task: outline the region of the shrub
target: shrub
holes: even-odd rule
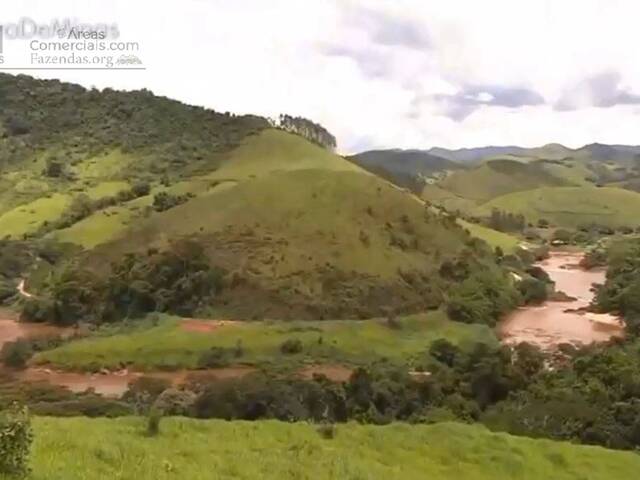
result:
[[[145,182],[137,182],[132,186],[132,191],[135,196],[136,197],[140,197],[148,195],[150,192],[150,187],[149,183]]]
[[[0,473],[17,477],[25,477],[29,472],[28,462],[30,450],[33,438],[29,415],[26,407],[19,407],[15,405],[8,410],[0,413]]]
[[[174,388],[169,388],[163,392],[156,400],[152,406],[151,411],[158,410],[164,415],[176,415],[185,416],[190,414],[195,403],[196,399],[196,394],[189,390],[181,390]]]
[[[557,229],[553,232],[552,239],[553,240],[554,240],[566,243],[571,243],[575,232],[572,231],[567,229]]]
[[[531,304],[529,303],[538,304],[544,302],[547,298],[547,287],[545,282],[532,277],[530,278],[526,278],[518,283],[518,288],[523,298],[524,304]]]
[[[18,340],[14,342],[8,342],[3,345],[0,355],[4,364],[9,367],[16,368],[25,368],[27,362],[33,354],[32,348],[28,342],[23,340]]]
[[[284,354],[296,354],[302,352],[303,348],[303,345],[300,339],[288,339],[282,343],[280,347],[280,351]]]
[[[147,420],[147,428],[146,432],[148,436],[157,436],[160,432],[160,423],[162,419],[162,411],[157,408],[152,408],[149,413]]]
[[[154,195],[152,207],[158,212],[162,212],[168,210],[188,201],[189,199],[193,198],[193,194],[189,193],[182,195],[176,195],[165,192],[160,192]]]
[[[335,424],[331,423],[323,423],[316,428],[321,437],[325,439],[332,439],[336,437],[337,431]]]
[[[44,323],[47,322],[54,322],[56,315],[54,302],[49,299],[43,298],[37,298],[33,297],[26,300],[23,304],[20,317],[23,321]]]
[[[396,317],[395,313],[392,312],[387,315],[387,317],[386,321],[387,327],[393,330],[401,330],[403,326],[401,321]]]
[[[127,402],[134,405],[135,410],[139,413],[147,411],[149,408],[163,392],[171,386],[171,382],[166,379],[147,376],[142,376],[129,383],[128,389],[123,396],[122,399]]]
[[[445,338],[434,340],[429,349],[429,354],[436,360],[449,366],[453,366],[456,359],[461,353],[460,349]]]
[[[60,178],[63,174],[63,165],[57,160],[51,158],[47,158],[45,167],[43,171],[43,175],[47,177],[54,178]]]
[[[234,355],[236,358],[240,358],[245,355],[244,354],[244,350],[243,343],[241,339],[238,339],[235,346],[234,351]]]
[[[198,368],[218,368],[227,366],[231,363],[230,360],[231,355],[228,350],[220,347],[212,347],[201,355],[198,360]]]

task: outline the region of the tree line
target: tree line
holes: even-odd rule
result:
[[[335,150],[337,145],[336,138],[326,129],[322,126],[308,119],[301,117],[295,117],[285,114],[281,114],[276,125],[283,130],[299,135],[306,139],[331,151]]]

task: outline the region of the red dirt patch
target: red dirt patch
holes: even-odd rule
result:
[[[187,331],[201,333],[208,333],[214,331],[219,328],[225,326],[232,325],[240,322],[228,320],[211,320],[189,319],[183,319],[181,322],[181,328]]]

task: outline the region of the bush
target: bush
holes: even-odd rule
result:
[[[226,349],[219,347],[213,347],[201,355],[198,360],[198,368],[219,368],[227,366],[230,364],[231,353]]]
[[[321,437],[325,439],[332,439],[336,437],[337,431],[335,424],[331,423],[325,423],[318,426],[317,430]]]
[[[543,302],[547,299],[547,287],[545,282],[532,277],[523,279],[522,281],[518,283],[518,288],[523,298],[524,304],[539,304]]]
[[[166,379],[147,376],[142,376],[129,383],[128,389],[122,397],[123,400],[133,405],[135,409],[138,413],[146,412],[149,408],[163,392],[171,386],[171,382]]]
[[[280,347],[280,351],[284,354],[296,354],[302,352],[303,348],[303,345],[300,339],[288,339],[282,343]]]
[[[33,351],[28,341],[18,340],[14,342],[6,342],[3,346],[0,355],[4,364],[9,367],[16,368],[25,368],[27,361],[33,356]]]
[[[154,210],[158,212],[162,212],[168,210],[186,202],[190,199],[193,198],[193,194],[189,193],[182,195],[176,195],[165,192],[160,192],[154,195],[153,202],[152,206]]]
[[[559,228],[554,231],[552,236],[552,240],[567,243],[572,243],[575,232],[567,229],[563,229]]]
[[[404,327],[403,326],[402,322],[396,317],[395,313],[389,313],[387,317],[386,322],[387,327],[393,330],[400,330]]]
[[[174,388],[169,388],[163,392],[156,400],[152,406],[151,411],[158,410],[164,415],[174,415],[185,416],[191,413],[196,400],[196,394],[188,390],[181,390]]]
[[[32,297],[28,299],[23,303],[20,319],[24,321],[40,323],[51,322],[55,322],[56,316],[54,302],[49,299]]]
[[[136,197],[140,197],[145,196],[149,194],[151,189],[149,183],[145,182],[138,182],[134,184],[132,188],[132,192],[135,196]]]
[[[0,413],[0,473],[17,477],[25,477],[29,472],[28,462],[30,450],[33,438],[29,415],[26,407],[19,407],[16,405],[6,411]]]
[[[434,341],[429,348],[429,353],[434,359],[451,367],[453,366],[456,359],[461,353],[461,349],[446,339],[442,338]]]
[[[147,435],[152,437],[157,436],[160,432],[160,423],[162,419],[162,411],[157,408],[152,408],[149,413],[147,420]]]

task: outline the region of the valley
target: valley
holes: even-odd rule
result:
[[[8,100],[0,117],[0,408],[9,411],[15,403],[30,409],[35,435],[32,460],[35,478],[110,478],[126,468],[125,478],[206,478],[205,457],[229,478],[256,478],[251,462],[260,445],[239,451],[236,442],[270,442],[272,452],[286,452],[257,463],[279,478],[299,478],[303,470],[323,466],[327,478],[359,478],[372,475],[489,478],[535,478],[553,471],[571,479],[636,468],[634,456],[619,451],[638,448],[637,395],[637,337],[640,194],[630,188],[639,174],[635,147],[590,145],[575,150],[558,145],[451,150],[377,150],[344,157],[335,151],[336,139],[322,126],[302,117],[267,118],[216,112],[140,91],[89,90],[63,82],[0,74],[0,95]],[[110,442],[98,447],[86,439],[90,431]],[[80,450],[77,459],[59,455],[59,448]],[[194,447],[184,451],[169,446],[187,439]],[[587,458],[598,458],[598,468],[587,467]],[[373,458],[387,447],[389,458]]]

